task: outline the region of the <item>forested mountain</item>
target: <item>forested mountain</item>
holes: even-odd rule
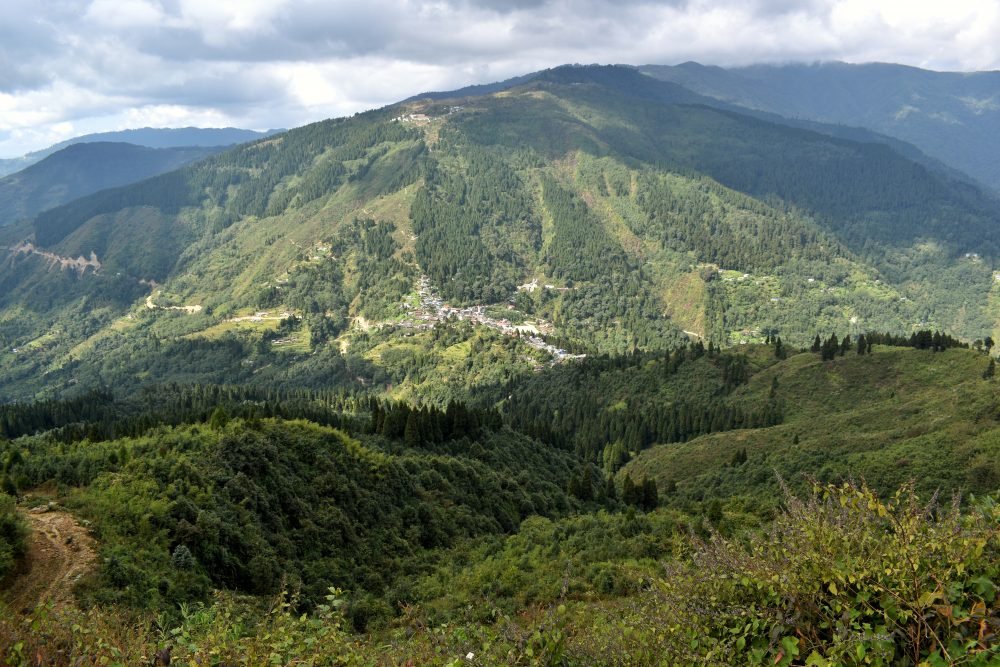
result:
[[[32,152],[17,158],[0,159],[0,176],[4,176],[24,169],[65,148],[79,143],[125,143],[152,148],[221,147],[244,143],[277,133],[283,130],[270,130],[263,132],[233,128],[188,128],[145,128],[88,134],[57,143],[45,149]]]
[[[164,148],[156,149],[124,143],[93,142],[73,144],[50,155],[39,162],[20,171],[0,179],[0,226],[30,219],[40,212],[107,188],[122,186],[173,170],[214,153],[219,149],[200,147]]]
[[[0,230],[0,661],[229,664],[812,664],[993,664],[998,644],[1000,394],[992,352],[998,324],[1000,209],[978,186],[897,143],[737,109],[627,67],[562,67],[488,87],[439,94],[266,137],[129,185],[102,189]],[[78,584],[54,587],[45,575]]]
[[[663,80],[674,82],[701,94],[746,107],[772,112],[783,116],[866,128],[909,142],[954,168],[966,172],[994,190],[1000,190],[1000,172],[995,159],[1000,143],[1000,72],[938,72],[884,63],[856,65],[836,62],[811,64],[763,65],[725,69],[691,62],[675,66],[643,66],[640,70]]]
[[[584,353],[671,349],[688,332],[721,347],[780,333],[788,344],[807,345],[816,331],[946,329],[970,340],[992,334],[997,320],[991,295],[999,231],[996,203],[974,186],[913,162],[884,144],[854,142],[698,104],[698,95],[624,67],[566,67],[539,73],[523,85],[479,97],[417,102],[316,124],[233,149],[188,167],[129,186],[105,190],[39,214],[29,225],[8,229],[0,277],[3,396],[10,398],[87,386],[189,378],[215,382],[249,378],[262,382],[329,363],[354,377],[390,384],[399,392],[445,402],[454,390],[415,380],[410,364],[434,366],[445,359],[398,360],[407,346],[382,354],[401,335],[426,336],[423,327],[447,316],[442,300],[481,319],[490,310],[494,331],[519,325],[540,333],[565,351]]]

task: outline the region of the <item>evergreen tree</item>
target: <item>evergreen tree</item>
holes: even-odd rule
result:
[[[637,489],[629,474],[626,475],[623,481],[622,500],[626,505],[637,505],[641,495],[637,493]]]
[[[225,427],[229,421],[229,415],[223,407],[219,406],[213,412],[210,418],[209,423],[210,427],[217,430]]]
[[[821,351],[822,344],[819,334],[817,334],[812,344],[811,351],[815,353]]]
[[[713,498],[708,504],[706,508],[706,518],[712,526],[718,527],[724,517],[721,502],[718,498]]]
[[[651,478],[644,478],[642,485],[642,495],[641,506],[647,511],[651,511],[656,508],[659,504],[658,492],[655,480]]]
[[[415,410],[409,412],[406,421],[403,433],[403,438],[406,445],[412,447],[420,445],[422,440],[421,436],[419,411]]]
[[[839,350],[839,341],[836,334],[832,334],[830,338],[823,342],[821,350],[821,358],[826,361],[834,359]]]
[[[587,502],[593,500],[594,492],[590,471],[588,467],[585,466],[580,469],[577,496],[580,500]]]
[[[0,490],[10,496],[17,498],[18,496],[18,490],[12,479],[9,476],[5,475],[0,482]]]
[[[613,475],[609,474],[606,479],[605,484],[605,489],[604,493],[607,500],[612,501],[617,500],[617,495],[616,488]]]
[[[860,334],[857,341],[857,354],[861,355],[865,354],[868,344],[864,334]]]

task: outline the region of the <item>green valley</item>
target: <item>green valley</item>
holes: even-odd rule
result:
[[[999,329],[1000,206],[990,193],[909,147],[856,132],[742,112],[629,67],[565,66],[485,87],[431,95],[257,139],[138,182],[97,190],[0,229],[0,579],[0,661],[12,664],[145,664],[888,665],[995,665],[1000,627],[1000,391],[991,347]]]

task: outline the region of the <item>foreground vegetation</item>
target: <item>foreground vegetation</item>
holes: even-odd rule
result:
[[[5,245],[32,236],[44,253],[9,251],[0,264],[0,573],[19,576],[36,556],[19,511],[29,505],[69,513],[96,538],[96,566],[75,585],[75,603],[18,604],[0,612],[0,659],[13,664],[96,662],[132,665],[170,659],[191,664],[996,664],[1000,399],[990,334],[996,323],[997,212],[982,192],[911,162],[884,145],[854,143],[699,106],[679,90],[619,68],[562,68],[503,94],[452,104],[421,103],[320,123],[223,153],[183,170],[47,211],[28,224],[0,230]],[[101,270],[62,271],[56,264],[94,251]]]
[[[662,563],[645,567],[640,588],[624,596],[580,599],[565,587],[517,617],[498,610],[478,622],[426,623],[419,609],[411,608],[390,628],[362,638],[347,633],[336,590],[308,616],[293,612],[294,599],[246,600],[222,594],[208,604],[185,605],[174,624],[141,616],[128,618],[107,610],[55,612],[41,607],[25,618],[6,613],[0,623],[0,650],[9,664],[27,664],[37,656],[65,663],[81,658],[111,664],[147,663],[157,651],[170,650],[173,659],[190,664],[496,664],[551,665],[629,664],[990,665],[998,660],[1000,621],[996,582],[1000,572],[1000,507],[987,499],[960,511],[959,506],[923,501],[905,487],[884,501],[866,487],[817,485],[808,498],[786,497],[787,507],[768,528],[728,538],[716,533],[670,539],[675,551]],[[580,547],[570,540],[556,554],[546,549],[529,551],[530,564],[543,566]],[[510,568],[526,562],[516,546],[493,556]],[[658,521],[658,513],[634,521]]]
[[[484,390],[477,403],[422,407],[339,392],[264,390],[250,386],[171,386],[126,399],[99,391],[73,400],[6,406],[0,412],[3,489],[38,504],[55,501],[89,524],[99,548],[99,566],[76,587],[78,604],[6,610],[0,622],[0,649],[10,664],[28,664],[40,654],[64,663],[82,657],[135,665],[170,647],[172,659],[205,664],[452,664],[900,664],[992,664],[995,660],[1000,512],[995,504],[998,391],[986,355],[928,335],[928,348],[890,346],[912,341],[875,336],[876,345],[839,345],[832,359],[771,344],[725,352],[694,346],[674,353],[591,359]],[[11,564],[27,544],[10,495],[4,495],[4,542]],[[678,405],[678,431],[659,428]],[[773,414],[771,423],[753,423],[754,406]]]

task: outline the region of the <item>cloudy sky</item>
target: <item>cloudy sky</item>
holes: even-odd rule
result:
[[[673,64],[693,59],[706,64],[832,60],[897,62],[939,70],[1000,69],[1000,0],[667,0],[659,3],[637,0],[441,0],[434,2],[383,0],[0,0],[0,157],[16,156],[83,133],[148,126],[235,126],[253,128],[289,127],[387,104],[420,92],[488,82],[564,63]]]

